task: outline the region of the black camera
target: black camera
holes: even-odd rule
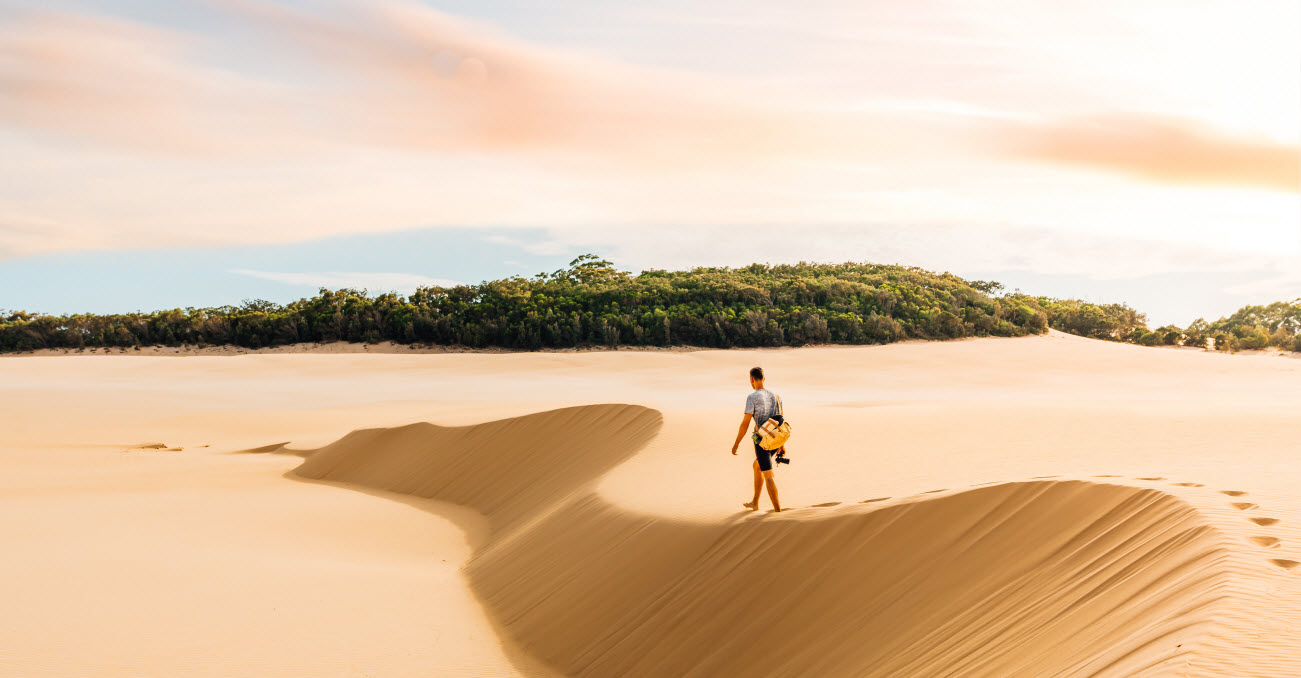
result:
[[[781,464],[790,464],[790,459],[786,458],[784,452],[782,452],[773,457],[775,462]]]

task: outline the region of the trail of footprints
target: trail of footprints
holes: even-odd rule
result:
[[[1260,547],[1272,549],[1279,548],[1282,542],[1279,538],[1266,535],[1250,536],[1248,540]],[[1260,527],[1269,527],[1279,523],[1281,519],[1265,516],[1251,516],[1246,519]],[[1292,559],[1274,558],[1267,561],[1287,571],[1301,566],[1301,562]],[[1240,511],[1252,511],[1260,508],[1257,503],[1246,501],[1230,502],[1231,507]],[[1221,490],[1220,493],[1228,497],[1237,498],[1246,496],[1248,492],[1239,490]],[[1171,484],[1182,487],[1204,487],[1203,483],[1181,482]],[[1136,479],[1147,481],[1165,481],[1165,477],[1148,477]],[[1121,477],[1114,475],[1099,475],[1093,477]]]
[[[1278,538],[1266,535],[1248,537],[1250,542],[1260,547],[1272,549],[1279,548],[1283,542]],[[1291,559],[1275,558],[1267,560],[1272,564],[1286,570],[1292,570],[1301,566],[1301,562]],[[1247,519],[1256,525],[1263,527],[1273,526],[1281,521],[1277,517],[1252,516]],[[1240,511],[1252,511],[1260,508],[1257,503],[1242,501],[1229,503],[1231,507]],[[1247,492],[1239,490],[1223,490],[1219,493],[1234,498],[1246,496]],[[869,504],[885,501],[893,498],[888,496],[865,499],[858,502],[860,504]],[[826,508],[839,506],[842,502],[828,502],[803,508]],[[1171,485],[1182,487],[1205,487],[1204,483],[1180,482]],[[1165,477],[1143,477],[1136,480],[1151,481],[1166,481]],[[948,487],[920,493],[918,496],[946,491]],[[1099,478],[1120,478],[1120,475],[1100,474],[1092,477]],[[978,486],[994,484],[1004,481],[992,481],[975,485]],[[1038,476],[1034,479],[1054,478],[1059,476]]]

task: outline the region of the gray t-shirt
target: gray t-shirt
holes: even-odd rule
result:
[[[767,422],[772,416],[778,413],[778,407],[775,395],[766,389],[753,390],[747,398],[745,412],[753,415],[755,429]]]

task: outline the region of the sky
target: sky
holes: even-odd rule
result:
[[[1301,4],[1294,2],[917,0],[890,2],[501,1],[123,0],[112,2],[0,0],[0,308],[56,313],[113,312],[299,299],[323,286],[395,291],[556,270],[581,253],[594,252],[631,271],[798,261],[900,263],[1001,282],[1030,293],[1132,304],[1157,325],[1220,317],[1243,305],[1301,298]]]

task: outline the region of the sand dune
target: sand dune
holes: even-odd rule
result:
[[[473,508],[490,517],[496,530],[505,530],[517,521],[533,517],[574,489],[582,487],[630,456],[653,436],[662,421],[659,412],[633,405],[598,405],[565,409],[467,427],[441,427],[425,423],[396,428],[354,431],[339,441],[309,454],[295,473],[306,478],[340,481],[393,492],[448,501]]]
[[[494,536],[467,565],[473,587],[519,644],[568,676],[862,675],[971,676],[1128,675],[1183,666],[1213,618],[1227,579],[1225,538],[1186,503],[1157,490],[1088,482],[1043,480],[1005,483],[888,505],[804,508],[762,518],[699,523],[641,515],[604,501],[590,489],[598,474],[630,456],[658,426],[658,414],[638,406],[603,406],[571,408],[468,427],[412,426],[354,433],[310,455],[297,474],[472,505],[493,520]]]
[[[1216,583],[1224,580],[1217,535],[1180,502],[1150,491],[1085,484],[1074,486],[1048,482],[1007,484],[877,509],[856,509],[713,527],[650,524],[595,501],[576,503],[530,533],[471,561],[469,570],[478,591],[523,645],[571,675],[977,676],[1126,675],[1182,662],[1181,652],[1168,649],[1181,642],[1190,647],[1213,612]],[[581,526],[585,541],[575,544],[569,525]]]
[[[1046,337],[802,350],[475,355],[260,355],[221,357],[21,357],[0,359],[7,428],[0,444],[0,538],[11,557],[0,560],[0,675],[276,676],[1301,676],[1301,476],[1297,443],[1301,364],[1269,358],[1149,350],[1052,334]],[[747,458],[728,455],[750,364],[768,367],[795,420],[794,463],[778,472],[787,513],[740,512],[751,485]]]

